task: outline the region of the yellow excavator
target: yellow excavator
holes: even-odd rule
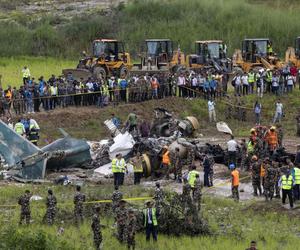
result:
[[[295,48],[289,46],[285,54],[285,62],[288,63],[292,63],[294,65],[298,68],[300,68],[300,37],[297,37],[295,41]]]
[[[140,55],[140,63],[136,63],[133,67],[130,72],[132,74],[143,74],[147,73],[152,74],[164,72],[177,72],[185,67],[185,57],[178,47],[178,49],[174,51],[173,48],[173,42],[169,39],[149,39],[145,40],[141,50],[143,51]]]
[[[232,58],[233,66],[233,72],[240,71],[249,72],[251,68],[255,70],[261,68],[273,70],[274,69],[279,69],[283,67],[283,64],[273,51],[272,46],[270,39],[266,38],[257,38],[253,39],[244,39],[242,45],[242,50],[235,50]]]
[[[195,54],[187,55],[186,61],[187,63],[187,67],[191,70],[195,71],[199,71],[203,68],[208,69],[212,68],[220,72],[231,72],[231,59],[227,57],[227,47],[225,43],[221,40],[202,40],[200,41],[195,41]]]
[[[83,54],[84,58],[81,59],[78,64],[76,69],[64,69],[63,72],[64,76],[72,75],[75,80],[81,78],[86,79],[90,77],[97,79],[103,78],[104,79],[108,76],[112,75],[120,77],[122,76],[125,77],[128,75],[129,71],[132,67],[130,54],[124,51],[124,43],[117,40],[111,39],[98,39],[93,41],[92,48],[92,56],[87,56],[85,52]]]

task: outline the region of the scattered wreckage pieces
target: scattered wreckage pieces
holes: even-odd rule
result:
[[[0,152],[1,158],[3,158],[8,169],[12,177],[20,181],[27,181],[40,179],[44,179],[45,175],[46,169],[58,169],[79,166],[81,166],[86,163],[90,162],[91,158],[89,149],[90,148],[86,141],[70,137],[67,133],[63,131],[65,137],[57,140],[50,144],[42,148],[39,148],[18,134],[4,123],[0,120]]]
[[[221,122],[216,123],[217,130],[220,132],[221,132],[232,135],[232,131],[226,123],[221,121]]]

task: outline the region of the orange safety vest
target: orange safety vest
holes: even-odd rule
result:
[[[163,152],[162,159],[162,163],[168,165],[170,164],[170,159],[169,155],[170,153],[168,149],[164,154]]]
[[[267,135],[267,142],[271,148],[271,149],[275,149],[278,144],[278,140],[277,133],[275,132],[269,131]]]
[[[156,80],[152,80],[154,81],[151,81],[151,85],[152,89],[158,89],[159,84],[158,83]]]
[[[8,90],[5,96],[8,100],[9,98],[9,102],[12,98],[12,92],[9,90]]]
[[[239,174],[238,170],[233,170],[231,174],[232,178],[232,186],[239,186]]]
[[[266,171],[264,165],[261,165],[260,172],[260,177],[265,177]]]

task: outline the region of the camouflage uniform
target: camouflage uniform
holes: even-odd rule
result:
[[[154,195],[155,205],[158,215],[159,214],[161,210],[163,202],[164,202],[164,193],[162,189],[157,187],[156,187]]]
[[[120,242],[124,242],[126,239],[126,224],[128,213],[127,214],[127,209],[124,207],[119,207],[117,210],[116,216],[117,222],[117,237]]]
[[[175,152],[173,157],[172,162],[174,162],[175,175],[175,179],[179,180],[180,182],[182,179],[182,164],[181,159],[179,155],[179,152]]]
[[[74,210],[75,222],[77,225],[79,221],[83,222],[83,204],[85,201],[85,195],[77,191],[74,197],[74,206],[75,204]]]
[[[246,169],[247,169],[246,163],[247,157],[247,146],[245,142],[242,142],[240,146],[241,152],[241,169],[245,170]]]
[[[267,201],[270,198],[271,201],[274,195],[274,187],[276,183],[276,169],[275,169],[269,165],[267,165],[266,168],[266,172],[264,186],[264,191],[266,199]]]
[[[193,199],[194,205],[198,211],[200,210],[201,206],[202,190],[201,192],[202,188],[202,185],[200,179],[201,178],[196,178],[195,183],[195,185],[193,195]]]
[[[280,186],[279,188],[278,183],[281,177],[281,170],[278,165],[276,166],[274,166],[276,172],[275,183],[275,196],[276,198],[280,198]]]
[[[98,213],[95,213],[92,218],[92,222],[91,227],[93,232],[94,238],[94,243],[96,250],[98,250],[100,249],[100,245],[102,242],[102,236],[100,224],[100,218]]]
[[[20,219],[19,224],[21,225],[23,222],[24,219],[27,225],[28,224],[30,223],[31,216],[30,205],[30,201],[31,195],[28,193],[26,193],[20,197],[18,201],[18,203],[21,207]]]
[[[259,191],[260,196],[262,193],[260,177],[260,165],[257,161],[253,163],[252,168],[252,174],[251,172],[252,178],[252,184],[254,192],[254,196],[256,196],[258,195],[257,191]]]
[[[115,190],[112,195],[112,210],[115,215],[117,209],[119,205],[119,203],[123,198],[123,193],[118,190]]]
[[[191,166],[193,163],[195,159],[195,151],[193,147],[192,147],[188,149],[187,158],[186,162],[187,166]]]
[[[182,193],[182,206],[184,211],[188,210],[188,209],[191,205],[192,204],[191,195],[191,187],[189,183],[185,183],[183,186]]]
[[[46,200],[46,207],[47,205],[46,215],[47,223],[50,225],[52,225],[54,221],[56,212],[56,208],[57,200],[55,196],[53,195],[48,195],[47,199]]]
[[[277,131],[278,143],[279,147],[282,147],[283,145],[283,141],[284,133],[282,127],[279,127]]]
[[[126,230],[127,244],[129,250],[132,246],[132,249],[135,249],[135,242],[136,224],[136,217],[133,213],[133,215],[129,216],[126,226]]]

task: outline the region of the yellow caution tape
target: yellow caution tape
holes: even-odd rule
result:
[[[153,197],[134,197],[130,198],[125,198],[122,200],[129,201],[135,201],[146,200],[153,199]],[[110,203],[113,201],[111,200],[97,200],[95,201],[89,201],[82,203],[84,204],[88,204],[105,203]],[[16,207],[19,205],[17,204],[9,204],[7,205],[0,205],[0,209],[2,207]],[[68,203],[61,203],[58,205],[62,204],[60,205],[71,205],[75,204],[70,202]],[[43,200],[38,200],[41,201]]]

